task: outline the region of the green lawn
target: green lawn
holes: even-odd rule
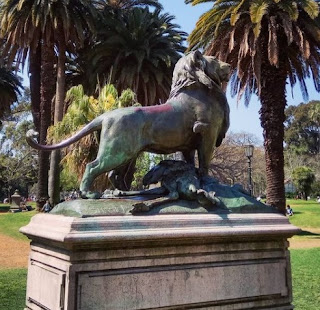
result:
[[[320,204],[313,200],[314,201],[296,200],[287,200],[287,204],[291,204],[289,205],[293,208],[294,215],[290,217],[290,222],[294,225],[303,228],[316,228],[320,229]]]
[[[25,305],[26,288],[27,268],[23,269],[10,269],[0,270],[0,309],[5,310],[23,310]]]
[[[291,250],[292,275],[293,279],[293,302],[295,306],[295,310],[316,310],[320,309],[320,248],[304,249]]]
[[[31,217],[35,215],[38,212],[34,210],[33,211],[14,213],[4,213],[0,214],[0,233],[3,234],[13,237],[20,240],[27,240],[27,237],[26,237],[20,233],[19,232],[19,228],[26,225],[30,222]]]

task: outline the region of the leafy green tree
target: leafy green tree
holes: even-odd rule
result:
[[[15,189],[19,188],[22,192],[26,192],[29,185],[36,183],[37,167],[37,152],[26,143],[25,135],[27,130],[33,128],[33,124],[30,120],[30,96],[27,88],[23,96],[19,96],[17,103],[11,106],[11,112],[9,116],[4,119],[2,128],[0,132],[0,177],[1,183],[0,195],[8,197],[12,194]]]
[[[73,134],[96,117],[109,110],[133,105],[137,104],[135,94],[129,89],[123,91],[120,96],[113,85],[108,84],[101,88],[98,97],[88,96],[85,93],[82,85],[74,86],[67,92],[66,99],[69,103],[68,109],[61,122],[53,126],[49,130],[49,136],[53,139],[59,141]],[[73,175],[77,175],[80,180],[84,172],[87,163],[91,162],[96,158],[99,141],[99,133],[95,132],[77,142],[67,149],[64,157],[62,163],[65,174]],[[96,188],[101,191],[105,189],[107,180],[106,176],[101,176],[95,183]]]
[[[301,154],[305,154],[314,155],[320,153],[320,101],[312,101],[306,104],[301,103],[300,105],[296,106],[289,106],[285,111],[286,116],[285,127],[285,141],[288,148],[294,149],[297,153]]]
[[[213,1],[203,0],[185,0],[186,3],[196,4],[206,2],[214,2],[212,8],[200,17],[194,30],[189,37],[190,49],[204,48],[206,54],[216,56],[220,59],[229,63],[232,67],[231,86],[231,95],[237,95],[239,100],[244,94],[244,102],[248,106],[252,92],[259,96],[261,102],[260,119],[263,129],[266,165],[267,185],[267,203],[277,206],[284,214],[285,210],[284,179],[284,162],[283,147],[286,98],[286,84],[288,79],[291,86],[299,82],[302,93],[306,99],[308,94],[305,82],[306,78],[313,77],[315,89],[320,92],[320,52],[319,1],[309,0],[298,0],[294,1],[284,0],[261,0],[257,1],[243,0],[232,1],[224,0]]]
[[[153,154],[145,152],[143,152],[138,156],[136,164],[134,176],[132,184],[132,190],[139,190],[143,189],[143,179],[149,170],[159,163],[160,161],[170,157],[170,155]]]
[[[87,92],[94,93],[96,86],[97,78],[101,86],[107,82],[114,84],[119,92],[128,88],[132,89],[137,95],[137,101],[143,105],[152,105],[166,100],[170,91],[173,67],[184,50],[182,43],[186,35],[184,32],[178,30],[179,27],[172,22],[174,17],[167,14],[162,14],[158,8],[151,13],[147,8],[135,7],[131,9],[114,11],[104,10],[96,41],[81,53],[78,61],[80,64],[78,80],[83,84]]]
[[[306,200],[311,191],[312,187],[313,184],[315,180],[315,176],[311,168],[304,166],[302,166],[295,169],[292,176],[293,177],[293,181],[296,187],[298,192],[301,192]]]

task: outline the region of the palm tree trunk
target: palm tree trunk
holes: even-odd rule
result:
[[[286,72],[270,64],[266,55],[263,55],[264,60],[262,65],[262,69],[264,78],[262,85],[260,98],[261,100],[260,118],[263,131],[265,152],[267,187],[267,203],[275,206],[285,215],[285,201],[284,178],[284,156],[283,151],[284,129],[285,114],[284,113],[286,102],[285,90],[286,86]]]
[[[65,69],[66,55],[65,57],[66,49],[62,39],[59,43],[59,53],[57,69],[57,75],[56,92],[54,112],[54,125],[61,121],[63,117],[63,113],[65,93]],[[50,160],[49,181],[49,194],[51,202],[53,206],[60,202],[60,168],[61,154],[60,149],[52,152]]]
[[[46,144],[47,130],[50,125],[51,121],[51,103],[54,93],[55,86],[54,71],[54,52],[52,44],[47,43],[42,45],[41,50],[41,85],[40,92],[41,96],[40,113],[40,124],[39,139],[41,144]],[[49,153],[47,152],[39,151],[39,162],[38,183],[37,204],[38,208],[42,206],[48,198],[48,181],[49,159]]]
[[[41,44],[38,44],[38,46],[35,51],[31,50],[29,56],[30,61],[29,64],[30,82],[31,104],[31,109],[36,131],[39,132],[40,130],[40,101],[41,103],[40,94],[40,85],[41,63]]]

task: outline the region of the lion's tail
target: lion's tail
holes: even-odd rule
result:
[[[27,132],[26,135],[26,140],[29,145],[34,148],[43,151],[51,151],[63,148],[68,146],[74,143],[79,140],[83,137],[97,130],[101,129],[103,117],[103,115],[101,115],[86,125],[79,131],[74,135],[71,137],[56,144],[50,145],[44,145],[40,144],[35,140],[39,135],[37,132],[32,129]]]

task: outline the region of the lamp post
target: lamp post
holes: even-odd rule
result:
[[[253,156],[253,154],[254,146],[250,144],[251,145],[245,145],[245,154],[248,159],[248,177],[249,191],[251,197],[252,195],[252,172],[251,159]]]

